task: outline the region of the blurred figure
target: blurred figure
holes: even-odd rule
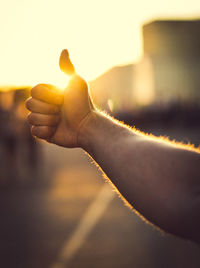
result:
[[[15,185],[18,180],[19,172],[18,174],[17,155],[17,149],[18,139],[16,129],[16,122],[11,115],[12,114],[8,111],[1,111],[2,117],[1,115],[2,124],[3,122],[3,127],[1,133],[1,138],[3,150],[3,167],[4,171],[3,174],[4,178],[3,179],[7,185],[12,186],[10,185]]]
[[[30,133],[29,129],[29,125],[27,121],[25,119],[27,115],[27,111],[25,107],[25,101],[29,95],[29,91],[23,89],[15,91],[14,100],[13,110],[15,111],[16,119],[15,117],[15,122],[17,122],[16,131],[17,129],[18,142],[19,146],[18,151],[18,160],[20,169],[21,177],[24,181],[24,183],[30,182],[31,184],[37,181],[37,171],[39,163],[39,159],[37,158],[41,157],[39,153],[39,147],[36,141],[32,136]]]
[[[39,154],[39,148],[35,140],[30,133],[29,129],[29,125],[26,119],[27,114],[27,110],[25,108],[25,101],[30,94],[27,89],[20,89],[7,92],[0,92],[0,120],[1,124],[0,135],[1,150],[0,152],[2,161],[1,162],[2,171],[1,174],[1,183],[5,186],[11,187],[23,184],[31,184],[35,183],[37,175],[37,171],[39,162],[38,160]]]

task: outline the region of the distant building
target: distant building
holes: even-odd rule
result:
[[[143,26],[143,45],[144,57],[149,59],[152,65],[153,73],[153,81],[156,100],[167,101],[176,100],[185,101],[192,100],[190,101],[200,100],[200,20],[188,20],[184,21],[180,20],[171,20],[167,21],[154,21]]]
[[[161,21],[159,20],[143,25],[143,56],[139,62],[133,65],[127,65],[115,67],[109,70],[90,84],[92,93],[96,101],[101,108],[108,109],[109,100],[113,100],[114,109],[122,109],[129,110],[138,105],[148,105],[155,102],[159,104],[174,102],[200,102],[200,20],[188,20],[184,21],[180,20],[177,21],[173,20]]]
[[[106,110],[112,109],[129,109],[132,98],[132,92],[134,72],[134,64],[119,66],[114,67],[103,74],[95,80],[90,82],[90,86],[93,99],[94,99],[98,106]]]

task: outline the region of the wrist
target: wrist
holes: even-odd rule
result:
[[[103,113],[103,112],[96,110],[91,110],[88,114],[83,120],[79,128],[78,134],[77,138],[79,147],[80,147],[86,151],[92,156],[95,152],[95,148],[99,146],[103,146],[104,148],[109,147],[110,142],[114,140],[115,141],[119,142],[119,140],[123,139],[128,136],[130,135],[131,130],[120,122],[112,118],[108,115]]]
[[[101,155],[111,155],[117,151],[121,151],[122,156],[127,154],[127,157],[130,157],[126,150],[126,144],[129,148],[130,144],[137,146],[137,141],[139,137],[143,136],[143,135],[132,129],[121,122],[102,112],[97,110],[92,110],[83,123],[80,128],[78,138],[79,146],[83,149],[98,163],[102,162]],[[117,156],[120,158],[120,155]]]
[[[79,127],[77,136],[77,140],[79,147],[80,147],[86,151],[89,152],[91,151],[92,143],[92,138],[94,135],[99,121],[102,116],[100,112],[96,110],[91,110],[85,117],[81,123]]]

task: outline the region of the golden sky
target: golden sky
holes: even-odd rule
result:
[[[137,61],[141,55],[141,25],[155,18],[196,18],[200,17],[200,0],[170,0],[166,1],[156,0],[141,0],[139,1],[129,0],[25,0],[0,0],[0,31],[1,35],[0,64],[0,85],[33,85],[40,82],[45,82],[57,84],[63,80],[63,75],[59,70],[58,64],[60,51],[64,48],[68,48],[69,52],[78,72],[88,80],[93,79],[114,65],[124,64]]]

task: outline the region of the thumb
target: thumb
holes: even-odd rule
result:
[[[72,75],[75,74],[75,69],[69,57],[69,54],[67,49],[64,49],[61,53],[59,61],[59,65],[61,70],[62,71],[66,74],[68,75]]]

